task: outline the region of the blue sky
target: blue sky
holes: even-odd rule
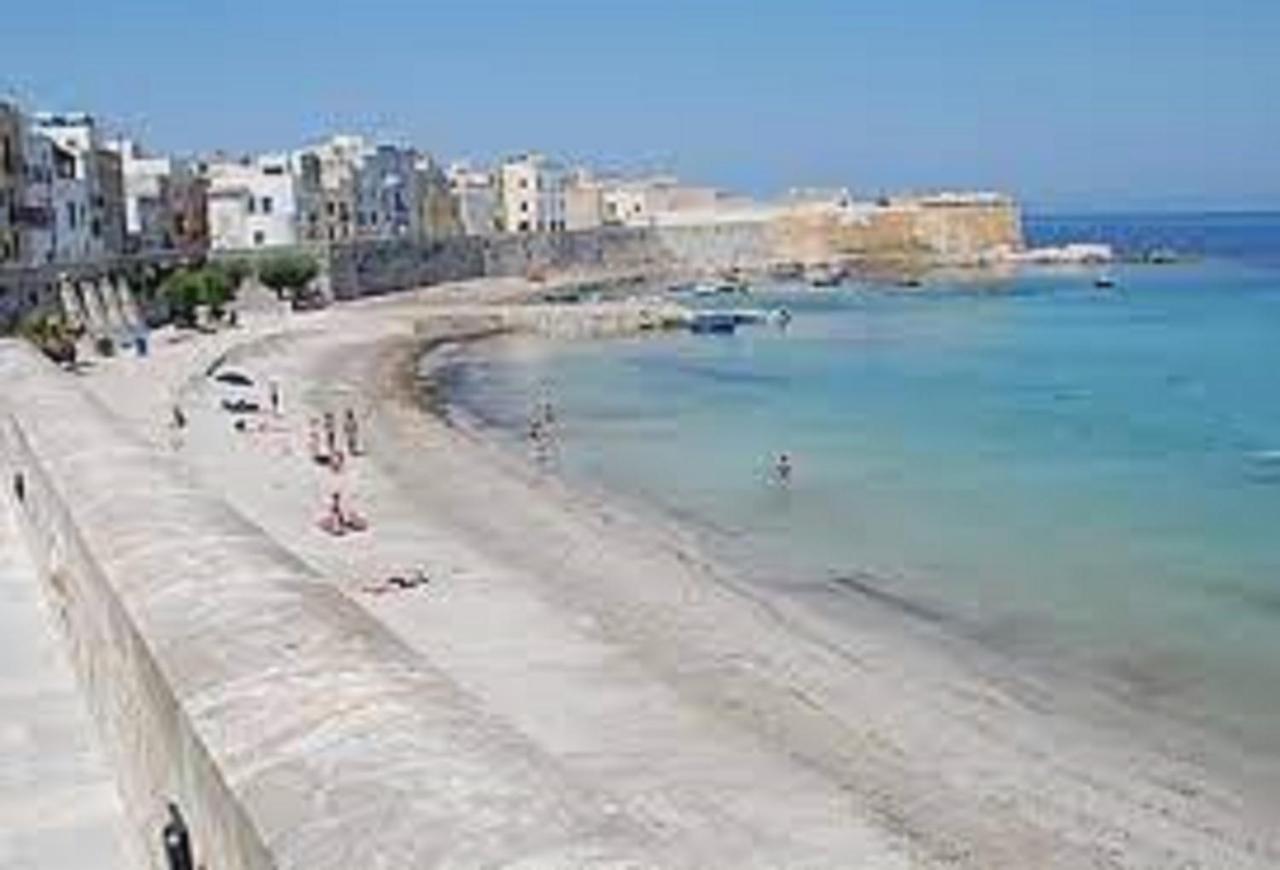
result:
[[[0,32],[0,89],[35,107],[87,108],[166,151],[286,148],[341,128],[408,139],[443,157],[485,157],[530,147],[624,170],[665,169],[760,195],[802,184],[845,184],[864,192],[944,185],[1002,187],[1043,208],[1280,208],[1280,3],[1275,0],[1021,0],[792,0],[788,2],[421,2],[261,0],[96,2],[65,0],[56,4],[7,3]]]

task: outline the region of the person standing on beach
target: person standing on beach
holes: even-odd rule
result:
[[[337,452],[337,437],[335,416],[332,412],[326,411],[323,416],[323,424],[325,443],[327,455],[332,456]]]
[[[343,423],[348,455],[353,457],[359,455],[360,451],[359,444],[359,431],[358,422],[355,413],[351,408],[347,408],[344,415],[344,419]]]
[[[280,387],[278,381],[271,380],[269,390],[269,399],[273,416],[279,417],[281,413],[281,408],[282,404]]]
[[[309,420],[308,433],[308,448],[310,456],[315,463],[319,464],[325,461],[325,458],[321,451],[320,432],[320,422],[318,418],[312,417]]]

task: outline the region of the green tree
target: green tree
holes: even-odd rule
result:
[[[224,270],[213,266],[205,266],[197,269],[181,269],[169,276],[162,285],[162,292],[169,306],[172,318],[180,325],[190,327],[196,326],[196,313],[199,306],[207,306],[215,319],[220,319],[224,316],[227,305],[235,298],[235,286]]]
[[[20,334],[42,351],[46,355],[55,362],[72,365],[76,364],[77,354],[75,341],[76,335],[60,319],[46,316],[30,316],[22,321],[19,327]]]
[[[273,290],[281,297],[296,297],[317,275],[319,270],[315,260],[311,256],[300,253],[270,255],[258,263],[258,279],[265,285]]]

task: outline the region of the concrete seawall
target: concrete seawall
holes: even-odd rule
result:
[[[364,611],[223,503],[194,486],[169,460],[133,440],[74,380],[19,343],[0,342],[0,467],[72,655],[74,666],[116,771],[124,804],[153,868],[164,867],[159,836],[168,800],[178,804],[190,825],[198,863],[211,869],[262,868],[625,866],[683,866],[625,813],[611,812],[609,798],[573,781],[518,733],[490,717],[444,674],[407,648]]]

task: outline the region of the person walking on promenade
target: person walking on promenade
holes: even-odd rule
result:
[[[276,380],[271,380],[269,388],[269,400],[271,407],[273,416],[279,417],[282,409],[282,400],[280,386]]]

